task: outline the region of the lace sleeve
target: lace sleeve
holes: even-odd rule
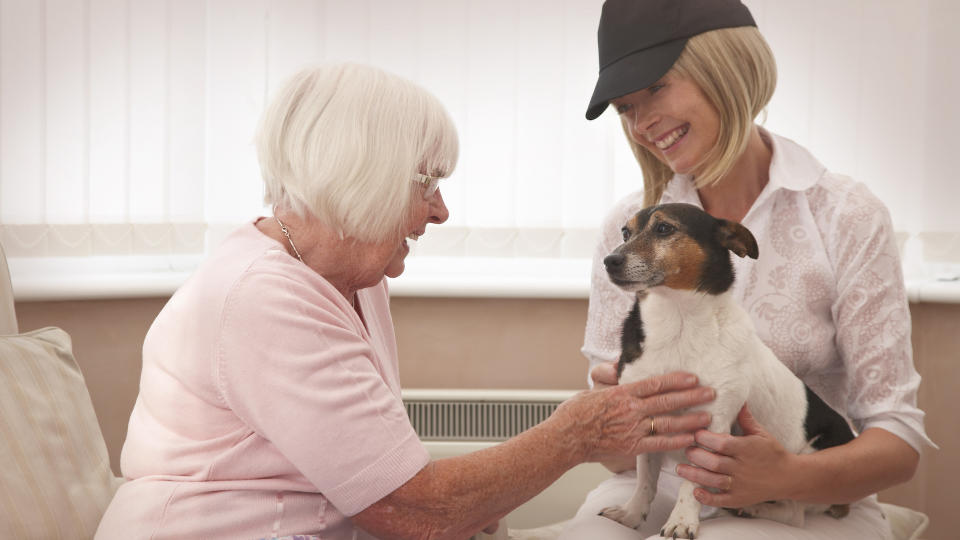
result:
[[[838,350],[843,360],[848,377],[847,410],[858,429],[882,427],[901,437],[919,451],[924,442],[934,445],[926,436],[923,425],[924,412],[916,407],[920,377],[914,367],[912,356],[910,314],[900,262],[889,215],[883,204],[859,183],[848,195],[833,220],[831,254],[837,278],[837,297],[832,307]]]
[[[623,322],[633,304],[634,296],[618,288],[609,281],[603,263],[603,258],[610,254],[622,241],[620,230],[629,217],[640,209],[642,201],[642,193],[638,192],[629,196],[616,205],[604,220],[599,241],[594,252],[587,320],[583,347],[581,351],[588,361],[587,380],[591,388],[592,382],[588,371],[601,362],[618,360],[620,352],[620,339]]]

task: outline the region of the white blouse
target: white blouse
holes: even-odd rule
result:
[[[924,413],[915,406],[920,379],[912,360],[910,314],[899,256],[888,210],[864,185],[828,171],[807,150],[788,139],[763,131],[773,150],[769,181],[741,223],[753,233],[759,245],[759,260],[732,256],[737,278],[731,291],[753,320],[760,337],[784,363],[831,406],[849,418],[858,431],[877,426],[901,437],[919,452],[924,443],[933,444],[924,432]],[[635,192],[617,203],[603,222],[602,237],[594,255],[588,318],[582,351],[591,365],[619,359],[621,325],[635,297],[611,284],[601,260],[621,243],[621,226],[644,205],[642,192]],[[676,175],[669,183],[660,202],[685,202],[703,208],[690,176]]]

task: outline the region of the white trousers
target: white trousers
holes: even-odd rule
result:
[[[893,540],[890,526],[874,495],[851,505],[850,514],[841,519],[819,514],[806,514],[804,528],[799,528],[767,520],[734,517],[710,507],[705,507],[701,513],[701,523],[697,540]],[[557,540],[621,540],[660,539],[659,530],[666,521],[674,505],[676,494],[682,479],[673,472],[674,463],[667,463],[660,475],[657,494],[646,522],[638,532],[598,514],[603,508],[625,503],[634,492],[636,485],[636,471],[620,473],[605,481],[588,494],[584,503]]]

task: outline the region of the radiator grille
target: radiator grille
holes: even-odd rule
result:
[[[558,404],[539,403],[443,402],[406,402],[406,409],[412,423],[421,440],[505,440],[533,426],[547,418],[556,408]]]
[[[495,392],[496,399],[477,399],[478,391],[470,391],[459,397],[454,392],[443,399],[419,399],[405,394],[404,403],[411,422],[422,441],[500,441],[505,440],[543,421],[556,409],[566,396],[553,392],[541,395],[518,393],[514,396],[506,395],[502,392]],[[537,399],[522,399],[532,395]]]

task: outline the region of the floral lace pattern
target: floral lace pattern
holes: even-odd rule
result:
[[[733,258],[737,279],[731,291],[752,318],[760,336],[777,356],[829,404],[849,417],[860,430],[876,419],[885,419],[885,426],[918,449],[927,440],[923,427],[923,412],[916,408],[916,395],[920,379],[913,366],[910,338],[910,313],[891,222],[885,206],[862,185],[805,163],[800,172],[821,171],[805,179],[784,178],[777,172],[792,171],[776,160],[787,152],[791,163],[800,158],[817,163],[806,151],[785,139],[775,138],[770,181],[743,221],[759,242],[759,260]],[[608,214],[594,259],[590,302],[583,351],[592,364],[618,359],[621,324],[633,302],[633,297],[609,283],[601,260],[620,243],[620,226],[642,206],[642,194],[637,192],[625,198]],[[677,175],[670,183],[661,201],[702,205],[688,178]]]

